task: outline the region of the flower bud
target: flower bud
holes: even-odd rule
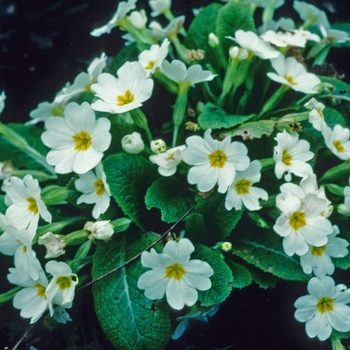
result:
[[[45,258],[49,259],[50,258],[55,258],[64,254],[65,252],[66,251],[62,249],[66,247],[66,243],[62,236],[57,234],[53,234],[52,232],[48,232],[43,235],[39,237],[38,242],[39,245],[45,245],[47,252],[45,256]]]
[[[229,50],[229,55],[231,59],[240,60],[246,60],[248,57],[248,51],[244,49],[240,48],[236,46],[232,46]]]
[[[134,132],[131,134],[126,135],[122,138],[121,143],[122,147],[125,152],[132,154],[137,154],[143,151],[144,147],[144,143],[142,139],[140,134],[138,132]]]
[[[91,232],[91,235],[88,237],[91,239],[95,239],[107,241],[111,238],[114,232],[113,226],[112,225],[109,220],[102,220],[104,221],[91,222],[87,222],[84,227],[84,229]]]
[[[165,141],[161,139],[156,139],[158,140],[152,140],[150,144],[151,149],[153,153],[158,154],[166,151],[166,145]]]
[[[64,203],[65,201],[68,197],[68,191],[66,187],[63,187],[54,185],[50,185],[46,187],[41,191],[41,197],[45,204],[48,205],[55,205]]]
[[[219,40],[217,36],[213,33],[209,33],[208,40],[208,44],[213,48],[218,47],[219,45]]]
[[[147,21],[147,16],[145,10],[140,10],[142,11],[132,11],[131,13],[127,18],[132,25],[136,28],[140,30],[141,30],[145,29]]]
[[[228,242],[222,242],[220,247],[224,252],[228,252],[228,251],[232,250],[232,243]]]

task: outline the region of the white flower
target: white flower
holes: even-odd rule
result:
[[[244,144],[240,142],[232,142],[230,137],[225,138],[222,142],[212,138],[210,129],[205,131],[204,138],[197,136],[191,136],[186,139],[187,147],[182,153],[183,159],[186,163],[194,166],[189,170],[188,177],[189,184],[197,184],[198,191],[205,192],[210,191],[218,183],[218,192],[225,193],[234,180],[237,171],[242,171],[248,168],[250,161],[247,155],[248,150]]]
[[[195,250],[193,244],[187,239],[182,239],[178,242],[170,241],[165,245],[163,253],[159,254],[152,248],[150,252],[144,251],[141,256],[141,262],[144,267],[153,269],[146,272],[139,277],[137,285],[139,289],[145,289],[145,296],[151,300],[160,299],[166,294],[167,302],[173,309],[180,310],[186,305],[190,306],[194,305],[198,298],[197,290],[207,290],[211,288],[211,283],[210,278],[214,272],[208,263],[200,260],[190,260],[191,253]]]
[[[0,95],[0,114],[1,114],[5,106],[5,100],[6,98],[5,91],[2,91]]]
[[[78,276],[75,274],[73,274],[71,268],[67,264],[63,262],[59,262],[52,260],[47,262],[45,266],[46,272],[52,275],[53,277],[50,282],[46,289],[46,294],[49,300],[54,304],[67,308],[71,307],[75,292],[75,287],[78,282]],[[51,315],[52,315],[54,311],[51,304],[51,307],[49,304]]]
[[[187,69],[186,65],[182,61],[178,60],[173,60],[171,63],[165,60],[161,66],[162,73],[170,79],[178,84],[180,88],[184,88],[188,87],[193,86],[198,83],[206,81],[211,81],[216,75],[212,74],[212,72],[208,70],[203,70],[201,66],[197,64],[191,66]]]
[[[68,320],[69,321],[73,321],[72,320],[64,307],[60,306],[58,306],[54,309],[54,313],[52,317],[54,318],[56,322],[63,324],[66,324]]]
[[[107,56],[103,52],[99,58],[94,58],[87,69],[87,72],[83,72],[77,75],[72,85],[62,89],[62,94],[55,98],[55,102],[61,102],[65,100],[75,96],[83,92],[90,92],[91,86],[92,84],[96,83],[98,77],[106,66]]]
[[[318,42],[322,41],[321,40],[321,39],[318,35],[311,32],[300,27],[301,28],[291,30],[291,32],[295,35],[303,38],[307,40]]]
[[[113,28],[117,26],[122,26],[123,28],[126,15],[129,11],[135,8],[137,0],[129,0],[126,2],[127,1],[122,1],[118,3],[118,7],[115,13],[109,21],[104,25],[91,31],[90,35],[97,37],[101,36],[101,35],[106,33],[110,33]]]
[[[30,125],[36,124],[39,122],[44,122],[51,116],[63,116],[64,114],[64,107],[61,102],[54,101],[52,102],[45,101],[38,104],[37,108],[31,111],[29,115],[33,119],[28,122],[25,124]]]
[[[240,48],[236,46],[232,46],[229,50],[229,54],[230,58],[238,61],[242,60],[246,60],[248,58],[249,54],[247,50],[245,49]]]
[[[164,140],[160,139],[156,139],[158,140],[152,140],[150,144],[150,147],[153,153],[158,154],[164,152],[165,152],[166,148],[166,144]]]
[[[144,143],[141,136],[139,132],[134,132],[131,134],[126,135],[122,138],[121,143],[122,149],[126,152],[132,154],[138,154],[143,151],[144,147]]]
[[[6,160],[8,161],[0,162],[0,180],[5,180],[3,181],[8,182],[9,179],[12,175],[15,169],[13,168],[12,163],[10,160]]]
[[[84,102],[80,105],[73,102],[68,104],[65,110],[65,118],[49,117],[45,124],[47,130],[42,135],[42,142],[51,149],[46,158],[48,163],[55,166],[55,171],[60,174],[74,171],[79,174],[85,173],[95,167],[101,160],[103,156],[103,152],[108,149],[111,141],[111,136],[109,132],[110,126],[110,121],[106,118],[102,117],[96,120],[94,112],[88,103]]]
[[[299,140],[298,134],[292,135],[290,134],[284,129],[282,133],[278,133],[275,139],[278,144],[274,148],[274,152],[273,157],[276,163],[275,168],[275,174],[278,179],[282,179],[283,174],[286,181],[291,181],[291,173],[295,174],[296,176],[303,177],[313,172],[311,166],[305,162],[312,159],[314,155],[310,150],[309,152],[310,144],[305,140]]]
[[[24,287],[24,288],[17,292],[13,300],[13,306],[17,309],[21,309],[20,315],[25,318],[31,318],[30,323],[35,323],[43,314],[48,308],[51,302],[47,297],[46,290],[48,283],[45,273],[42,269],[38,270],[38,279],[32,279],[28,270],[24,266],[20,268],[9,268],[10,273],[6,276],[11,283]]]
[[[281,55],[280,57],[272,59],[271,64],[278,74],[271,72],[267,73],[267,75],[270,79],[274,81],[288,86],[294,90],[304,93],[309,94],[317,93],[317,87],[321,82],[319,78],[314,74],[307,72],[304,66],[300,63],[293,57],[289,57],[285,58]]]
[[[324,38],[326,43],[329,44],[333,45],[334,44],[340,44],[345,43],[349,40],[349,36],[347,32],[333,29],[325,29],[324,26],[320,25],[319,28]]]
[[[348,128],[344,128],[338,124],[334,126],[333,130],[327,126],[322,132],[326,146],[332,151],[334,155],[343,160],[348,160],[350,157],[350,141],[349,139],[350,135],[350,131]]]
[[[335,269],[334,265],[330,257],[338,258],[345,257],[348,253],[348,249],[346,248],[349,244],[346,240],[336,237],[339,233],[339,228],[335,225],[333,225],[333,232],[328,237],[328,243],[320,247],[310,246],[308,252],[300,257],[300,262],[304,272],[307,274],[313,272],[316,277],[321,278],[327,275],[332,275]]]
[[[295,24],[293,20],[290,18],[282,17],[277,20],[278,21],[272,20],[265,25],[260,27],[259,29],[259,33],[262,33],[268,30],[272,30],[276,32],[276,31],[281,30],[286,31],[290,31],[295,29]]]
[[[294,304],[296,309],[294,316],[300,322],[306,322],[305,327],[307,335],[311,338],[317,337],[322,341],[330,337],[333,328],[340,332],[348,332],[350,329],[350,307],[346,305],[350,300],[350,291],[342,284],[336,286],[334,281],[330,276],[326,276],[321,279],[314,277],[310,279],[307,288],[310,295],[306,295],[298,298]]]
[[[151,16],[154,17],[159,16],[157,15],[168,13],[170,10],[171,4],[171,0],[150,0],[149,3],[150,8],[151,6],[152,11]]]
[[[185,16],[180,16],[171,20],[165,28],[162,27],[159,22],[156,21],[152,21],[149,25],[150,30],[150,34],[154,39],[162,41],[164,38],[168,38],[171,40],[175,37],[176,37],[182,28],[185,20]]]
[[[275,58],[280,56],[280,52],[275,49],[269,44],[263,40],[258,37],[254,32],[248,31],[239,30],[235,32],[235,37],[227,36],[225,37],[236,42],[243,48],[249,52],[250,58],[255,55],[262,59],[270,59]]]
[[[91,204],[95,203],[95,205],[92,212],[92,216],[96,219],[108,209],[110,202],[110,190],[106,180],[106,176],[104,172],[102,167],[102,163],[100,163],[95,167],[95,172],[91,171],[81,175],[79,177],[75,182],[75,186],[77,190],[83,193],[78,199],[76,204],[86,203]]]
[[[142,106],[142,103],[151,97],[153,88],[153,80],[148,78],[148,75],[139,62],[126,62],[117,72],[118,78],[108,73],[103,73],[99,75],[97,83],[91,86],[91,90],[95,92],[99,100],[95,101],[91,106],[94,110],[116,114],[126,112]]]
[[[91,235],[87,238],[91,239],[94,239],[107,241],[111,238],[114,233],[114,229],[112,223],[111,225],[110,220],[104,220],[100,221],[94,222],[89,221],[84,225],[84,229],[90,232],[91,232]]]
[[[306,42],[306,38],[288,31],[280,31],[276,32],[272,30],[267,30],[269,31],[264,32],[261,36],[262,39],[278,47],[294,46],[295,47],[305,47]]]
[[[304,107],[310,110],[309,115],[309,122],[312,124],[315,129],[321,132],[327,127],[327,125],[325,121],[323,111],[325,107],[325,105],[319,102],[314,98],[311,98],[305,105],[304,103]]]
[[[260,181],[261,175],[261,163],[257,160],[253,160],[247,169],[243,171],[237,171],[233,182],[229,188],[226,196],[225,203],[225,208],[230,211],[233,207],[236,210],[241,210],[244,205],[247,209],[252,211],[260,209],[259,198],[266,200],[268,199],[268,193],[264,190],[260,188],[251,186],[252,184]]]
[[[328,203],[326,199],[319,198],[314,194],[310,194],[302,199],[290,192],[283,192],[277,195],[276,202],[277,207],[283,212],[277,219],[273,227],[277,234],[283,237],[283,247],[286,254],[290,256],[294,254],[303,255],[308,251],[309,245],[319,247],[325,245],[328,240],[327,236],[333,232],[332,226],[329,220],[322,214],[326,211]]]
[[[22,179],[15,177],[11,177],[9,181],[3,186],[3,189],[6,193],[7,200],[11,203],[6,211],[6,215],[11,222],[15,223],[15,227],[19,229],[27,228],[34,235],[38,225],[39,217],[42,217],[45,221],[51,223],[52,217],[41,198],[41,191],[38,180],[33,179],[32,175],[27,175]]]
[[[146,14],[145,10],[140,10],[142,11],[132,11],[130,15],[126,17],[130,24],[136,28],[142,31],[143,30],[146,28],[146,24],[148,19]]]
[[[158,172],[163,176],[169,176],[174,175],[177,169],[177,165],[181,162],[182,158],[182,151],[187,147],[183,145],[173,148],[172,148],[164,152],[154,155],[150,156],[149,158],[151,162],[158,165]]]
[[[65,240],[61,236],[57,234],[53,234],[52,232],[48,232],[43,235],[39,237],[38,242],[39,245],[45,245],[45,246],[47,250],[45,257],[47,259],[51,258],[55,258],[64,254],[65,252],[64,247],[65,249],[66,244]]]
[[[138,56],[139,62],[140,62],[142,66],[148,74],[148,76],[154,73],[157,68],[160,67],[166,57],[168,53],[168,48],[170,43],[168,39],[165,39],[161,45],[162,46],[156,45],[152,45],[150,49],[149,50],[145,50]]]
[[[305,2],[299,1],[294,1],[293,4],[294,9],[297,11],[301,19],[305,21],[308,25],[316,26],[322,25],[326,28],[330,28],[331,27],[326,14],[325,12],[319,9],[315,6],[311,4]]]

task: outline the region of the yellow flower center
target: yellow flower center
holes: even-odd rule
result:
[[[290,166],[292,165],[291,160],[292,162],[292,156],[288,153],[286,149],[284,149],[283,152],[282,157],[282,161],[286,166]]]
[[[35,198],[31,197],[28,197],[30,198],[27,198],[28,204],[29,202],[28,209],[28,210],[36,215],[38,214],[39,210],[37,206],[37,203]]]
[[[320,118],[324,118],[324,115],[320,107],[316,109],[318,110],[317,111],[320,117]]]
[[[147,70],[149,69],[149,70],[153,68],[155,63],[155,61],[149,61],[147,66],[143,67]]]
[[[284,77],[288,82],[290,85],[297,85],[297,84],[293,79],[293,77],[291,76],[284,75]]]
[[[166,278],[173,278],[179,281],[180,280],[181,280],[183,275],[185,274],[185,271],[181,264],[175,263],[174,263],[166,267]]]
[[[332,311],[334,307],[333,308],[334,300],[334,299],[328,297],[324,297],[320,299],[319,300],[316,306],[319,312],[322,314],[326,313],[328,311]]]
[[[289,222],[293,229],[296,231],[300,228],[305,226],[306,224],[305,213],[303,212],[294,212],[291,216],[289,220]]]
[[[324,246],[318,247],[312,246],[311,249],[311,255],[321,257],[323,253],[326,249],[327,248],[326,245],[322,245]]]
[[[173,152],[168,156],[168,160],[175,160],[174,154],[176,153],[174,152]]]
[[[34,284],[34,287],[38,288],[37,289],[37,295],[42,298],[46,299],[46,295],[45,294],[46,288],[39,283],[38,282]]]
[[[337,140],[333,142],[334,147],[336,148],[339,153],[342,153],[344,150],[345,149],[341,143],[341,141],[339,140]]]
[[[212,167],[216,167],[223,168],[227,159],[228,159],[227,155],[221,150],[217,150],[213,152],[208,156],[210,162],[210,166]]]
[[[79,132],[81,133],[76,134],[73,136],[72,137],[75,143],[75,150],[80,151],[84,151],[88,150],[91,145],[92,141],[92,139],[90,135],[84,131]]]
[[[62,276],[57,278],[56,283],[62,291],[63,290],[68,289],[70,288],[72,283],[72,279],[68,276]]]
[[[62,105],[61,106],[60,104],[55,107],[51,108],[50,111],[52,116],[62,116],[64,115],[64,111]]]
[[[247,194],[249,193],[249,189],[252,183],[248,180],[246,179],[242,179],[238,181],[237,182],[235,185],[236,192],[239,194]]]
[[[100,179],[99,179],[94,182],[94,186],[96,190],[96,192],[95,190],[96,195],[100,196],[104,194],[106,192],[104,184],[102,180]]]
[[[117,104],[118,106],[122,106],[126,104],[132,103],[134,100],[134,95],[129,91],[131,90],[126,90],[125,94],[123,95],[118,95],[117,98]]]

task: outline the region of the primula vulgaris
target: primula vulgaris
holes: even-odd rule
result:
[[[169,14],[171,6],[171,0],[149,0],[149,6],[151,7],[152,11],[151,16],[154,17],[158,16],[162,14],[166,15],[167,16]]]
[[[309,194],[302,199],[299,198],[294,194],[290,192],[282,192],[276,196],[276,206],[280,209],[282,213],[277,219],[273,227],[276,233],[283,237],[283,247],[286,254],[290,256],[296,254],[300,256],[305,254],[308,250],[310,245],[320,247],[326,244],[328,240],[327,236],[333,232],[332,225],[328,219],[323,214],[327,211],[328,201],[313,194]]]
[[[102,117],[96,120],[95,114],[88,103],[84,102],[80,105],[74,102],[67,105],[64,112],[65,118],[55,117],[51,117],[47,119],[45,125],[47,130],[41,136],[43,143],[51,149],[46,158],[48,163],[55,166],[55,171],[60,174],[69,173],[73,171],[79,174],[83,174],[95,167],[101,160],[103,156],[103,152],[108,149],[111,141],[111,134],[109,133],[110,125],[110,121],[106,118]]]
[[[275,174],[278,179],[281,179],[283,175],[286,181],[291,181],[291,174],[295,174],[296,176],[303,177],[313,172],[311,165],[305,162],[312,159],[314,155],[310,150],[310,144],[305,140],[299,140],[298,134],[290,134],[284,129],[282,133],[278,133],[275,138],[277,142],[277,146],[274,147],[273,157],[276,163],[275,166]]]
[[[223,141],[219,141],[212,138],[211,134],[211,130],[206,130],[203,138],[197,135],[188,137],[186,141],[187,147],[182,153],[183,160],[192,166],[188,173],[188,182],[191,184],[196,184],[199,191],[204,192],[210,191],[217,183],[219,193],[225,193],[234,180],[237,171],[243,171],[247,169],[250,163],[249,157],[247,155],[248,151],[245,145],[239,141],[231,142],[231,137],[227,137]]]
[[[325,130],[327,127],[324,116],[323,111],[325,107],[325,105],[319,102],[314,98],[311,98],[305,105],[304,103],[304,107],[310,110],[309,115],[309,121],[313,126],[315,129],[321,132]]]
[[[334,126],[333,130],[329,127],[325,127],[322,132],[325,142],[326,146],[332,151],[334,155],[343,160],[348,160],[350,157],[350,139],[349,141],[350,134],[350,130],[338,124]]]
[[[46,206],[41,198],[41,189],[38,180],[33,178],[32,175],[27,175],[22,179],[16,177],[12,177],[4,184],[3,189],[6,193],[5,201],[9,206],[6,211],[6,217],[12,222],[16,228],[21,229],[27,228],[34,235],[38,225],[39,217],[42,217],[45,221],[51,223],[52,217]]]
[[[91,86],[91,90],[95,92],[97,98],[100,98],[90,105],[95,110],[114,114],[123,113],[132,110],[141,106],[143,102],[147,100],[151,97],[153,89],[153,80],[147,77],[150,75],[147,73],[139,62],[126,62],[123,66],[118,69],[117,74],[118,78],[108,73],[103,73],[99,75],[97,82]]]
[[[286,57],[282,56],[275,58],[271,60],[272,67],[275,69],[276,73],[272,72],[267,73],[267,76],[272,80],[279,83],[289,87],[294,90],[307,94],[314,94],[318,92],[317,87],[321,82],[319,78],[314,74],[307,72],[306,68],[293,57]]]
[[[164,60],[168,54],[168,48],[170,43],[168,39],[164,39],[163,43],[160,45],[152,45],[150,49],[148,50],[143,50],[138,57],[140,63],[146,72],[147,72],[148,76],[154,73],[157,68],[160,67]]]
[[[150,30],[150,34],[152,38],[155,42],[159,41],[163,41],[165,38],[169,38],[170,40],[174,40],[174,39],[181,30],[183,26],[185,20],[185,16],[180,16],[171,20],[166,27],[163,28],[160,23],[156,21],[152,21],[149,25]]]
[[[150,156],[149,158],[151,162],[158,165],[158,172],[163,176],[169,176],[174,175],[177,169],[177,165],[181,162],[182,158],[182,151],[187,147],[183,145],[182,146],[178,146],[165,151],[155,155]]]
[[[316,277],[321,278],[327,275],[333,275],[335,268],[333,263],[331,257],[335,258],[339,258],[344,257],[348,254],[348,250],[346,247],[350,244],[344,239],[336,237],[339,233],[339,228],[335,225],[333,225],[333,231],[328,237],[328,243],[320,247],[310,246],[308,252],[300,257],[300,262],[304,272],[307,274],[313,272]]]
[[[225,206],[227,210],[231,210],[233,208],[236,210],[241,210],[243,206],[252,211],[260,209],[259,199],[268,200],[268,193],[263,189],[257,187],[253,187],[252,184],[260,181],[261,175],[261,163],[257,160],[252,161],[247,169],[243,171],[237,171],[233,182],[229,188],[226,197],[225,202]]]
[[[280,52],[275,49],[268,43],[259,37],[254,33],[250,31],[239,30],[235,32],[235,37],[229,36],[225,37],[234,41],[238,44],[243,48],[248,51],[249,55],[249,60],[255,55],[262,59],[270,59],[278,57],[281,55]]]
[[[294,316],[300,322],[306,322],[305,327],[307,335],[311,338],[317,337],[321,341],[328,339],[334,329],[340,332],[348,332],[350,329],[350,307],[347,305],[350,301],[350,291],[345,285],[341,284],[336,286],[334,281],[330,276],[326,276],[321,279],[313,276],[308,283],[307,288],[309,295],[302,296],[295,301],[294,305],[296,309]]]
[[[144,251],[141,256],[141,262],[144,267],[153,269],[146,272],[139,277],[137,285],[139,289],[145,289],[145,296],[151,300],[162,299],[165,293],[168,304],[174,309],[181,310],[185,305],[190,306],[194,305],[198,298],[197,289],[203,291],[211,288],[211,284],[210,277],[215,273],[209,264],[203,261],[195,259],[190,260],[191,253],[195,250],[193,245],[188,239],[184,238],[177,242],[173,241],[169,241],[165,246],[162,254],[159,254],[152,248],[150,252]]]
[[[121,143],[122,149],[126,152],[132,154],[138,154],[143,151],[144,147],[144,143],[142,139],[141,134],[137,132],[132,132],[134,133],[126,135],[122,138]]]
[[[106,180],[106,176],[103,170],[102,163],[100,163],[95,167],[95,172],[89,170],[86,174],[79,175],[79,178],[75,182],[75,186],[78,191],[84,193],[77,199],[77,204],[86,203],[91,204],[95,203],[95,205],[92,212],[92,216],[96,219],[108,209],[110,202],[110,190]]]
[[[48,232],[43,235],[39,237],[38,242],[39,245],[43,245],[46,247],[47,251],[45,257],[47,259],[51,258],[55,258],[65,254],[65,250],[64,249],[67,245],[62,235],[54,234],[52,232]]]
[[[310,26],[318,26],[322,25],[326,28],[330,28],[331,27],[327,17],[326,13],[315,6],[311,4],[301,1],[294,1],[293,6],[295,10],[299,15],[301,19],[305,21],[303,27],[306,28]]]
[[[64,114],[64,106],[65,102],[58,102],[55,100],[51,102],[46,101],[39,103],[36,109],[32,110],[29,115],[32,119],[25,124],[30,125],[36,124],[40,122],[44,122],[51,116],[63,116]]]

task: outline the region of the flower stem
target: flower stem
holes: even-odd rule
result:
[[[282,85],[279,89],[275,91],[275,92],[270,98],[264,105],[259,115],[258,114],[258,118],[260,117],[269,111],[271,111],[274,107],[278,106],[277,105],[281,100],[284,96],[284,95],[290,88],[290,87],[286,85]]]
[[[175,147],[177,143],[177,138],[179,129],[185,118],[185,114],[187,103],[187,93],[188,89],[187,87],[183,88],[180,87],[178,96],[177,97],[174,108],[173,117],[174,128],[173,133],[172,147]]]
[[[152,140],[152,135],[148,126],[147,118],[146,117],[142,110],[138,108],[137,108],[130,111],[130,114],[136,126],[140,127],[141,129],[145,130],[146,133],[149,141],[150,143]]]

